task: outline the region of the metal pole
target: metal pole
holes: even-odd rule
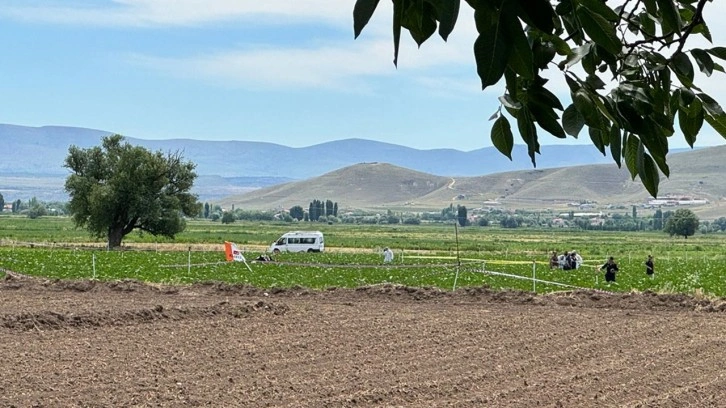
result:
[[[191,246],[189,247],[188,256],[188,276],[192,275],[191,274]]]

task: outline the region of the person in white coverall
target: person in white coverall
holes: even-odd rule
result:
[[[394,256],[393,252],[390,248],[386,247],[383,251],[384,259],[384,263],[389,263],[393,261]]]

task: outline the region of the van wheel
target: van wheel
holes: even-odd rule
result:
[[[280,254],[280,250],[276,248],[276,249],[273,250],[273,252],[275,255],[279,255]]]
[[[315,252],[314,249],[311,248],[306,251],[309,253]]]

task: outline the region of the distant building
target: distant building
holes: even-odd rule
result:
[[[688,206],[705,205],[709,203],[709,201],[705,199],[695,198],[688,196],[667,196],[653,199],[648,201],[647,205],[652,207],[663,206],[667,207],[676,206],[682,206],[680,205]]]

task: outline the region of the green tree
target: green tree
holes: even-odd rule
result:
[[[236,218],[234,213],[230,211],[225,211],[222,216],[221,221],[224,224],[230,224],[235,222]]]
[[[500,225],[504,228],[518,228],[521,224],[521,220],[513,216],[504,216],[500,221]]]
[[[654,214],[653,219],[653,229],[656,230],[662,230],[663,226],[663,213],[661,209],[657,209]]]
[[[36,202],[29,209],[27,213],[28,218],[35,219],[39,218],[43,216],[47,215],[47,210],[46,208],[43,204]]]
[[[714,225],[716,228],[717,226],[719,231],[726,231],[726,217],[719,217],[718,219],[714,220]]]
[[[464,206],[457,206],[457,221],[459,225],[463,227],[468,225],[468,212],[466,207]]]
[[[195,195],[189,193],[196,177],[195,166],[192,162],[184,162],[180,153],[153,153],[145,148],[129,145],[120,134],[102,138],[102,145],[86,149],[71,145],[64,165],[73,173],[66,178],[65,189],[70,195],[69,211],[77,227],[84,227],[95,237],[106,237],[110,248],[119,247],[124,237],[135,229],[155,235],[160,235],[172,238],[186,227],[183,216],[193,216],[199,212],[200,206]]]
[[[298,220],[299,221],[303,219],[304,217],[304,210],[301,206],[297,205],[290,208],[289,213],[291,217]]]
[[[672,236],[675,235],[683,236],[686,240],[688,236],[694,235],[699,226],[699,219],[690,209],[678,209],[668,218],[664,226],[664,231],[668,233]]]
[[[203,218],[208,219],[210,216],[210,204],[207,202],[205,202],[204,205],[203,214]]]
[[[593,144],[605,155],[608,150],[618,167],[624,162],[634,180],[637,175],[652,196],[657,197],[660,173],[669,176],[670,171],[666,161],[668,138],[676,132],[676,122],[687,143],[692,147],[704,121],[726,138],[726,114],[715,100],[696,86],[694,65],[707,76],[725,69],[716,61],[726,59],[726,47],[692,48],[694,36],[701,36],[710,42],[713,38],[704,18],[706,6],[713,0],[647,0],[610,2],[597,0],[465,0],[473,10],[478,35],[473,48],[477,71],[484,89],[505,80],[499,108],[489,119],[494,120],[490,135],[494,146],[510,159],[514,143],[512,126],[501,108],[513,119],[520,136],[527,146],[533,165],[540,150],[538,128],[558,138],[575,137],[586,127]],[[419,46],[437,32],[445,41],[453,30],[459,14],[460,0],[393,0],[393,63],[397,64],[401,31],[406,28]],[[353,12],[355,38],[359,36],[377,7],[379,0],[357,0]],[[542,74],[547,69],[559,69],[569,89],[571,103],[562,104]]]
[[[4,198],[2,194],[0,194],[0,211],[1,213],[4,209],[4,207],[5,203]]]

